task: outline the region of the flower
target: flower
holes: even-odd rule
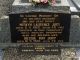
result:
[[[52,0],[52,3],[53,7],[56,2],[55,0]]]
[[[41,2],[46,3],[49,1],[47,0],[41,0]]]
[[[47,3],[51,4],[53,7],[56,2],[56,0],[32,0],[32,2],[37,3],[43,3],[45,5]]]

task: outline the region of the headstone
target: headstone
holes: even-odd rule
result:
[[[30,5],[31,6],[27,5],[29,6],[26,5],[22,7],[27,7],[25,11],[25,9],[21,9],[16,11],[15,8],[12,12],[12,13],[9,14],[10,21],[11,35],[12,42],[27,43],[56,43],[65,42],[69,42],[70,25],[71,16],[69,8],[69,5],[68,4],[64,4],[64,2],[63,4],[64,0],[61,0],[61,4],[56,4],[53,6],[49,6],[43,7],[45,6],[39,7],[41,6],[37,7]],[[15,2],[14,1],[13,7],[14,5],[15,4],[16,4],[15,6],[21,6],[19,2],[18,3],[17,5]],[[67,1],[65,1],[65,2],[67,3]],[[18,7],[17,9],[19,9]]]

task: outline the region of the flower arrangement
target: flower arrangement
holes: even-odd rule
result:
[[[40,4],[47,5],[45,4],[54,5],[56,3],[55,0],[33,0],[31,1],[35,4]]]

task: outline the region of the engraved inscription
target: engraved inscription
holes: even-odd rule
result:
[[[41,42],[39,41],[48,42],[56,42],[57,37],[61,34],[64,28],[64,26],[62,26],[59,22],[58,20],[57,22],[58,14],[53,14],[55,15],[49,14],[50,15],[41,14],[35,15],[37,14],[34,15],[20,15],[20,16],[22,19],[20,23],[16,28],[16,30],[20,31],[23,38],[24,42]],[[63,41],[62,39],[61,41]]]

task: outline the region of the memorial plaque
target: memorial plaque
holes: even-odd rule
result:
[[[19,46],[18,51],[20,53],[24,53],[36,55],[61,55],[61,51],[60,46],[50,45],[51,44],[43,45],[38,45],[40,44],[36,45],[32,44],[30,45],[31,44],[27,45],[23,45]]]
[[[46,12],[29,12],[27,13],[12,14],[9,15],[10,19],[11,36],[12,42],[23,43],[56,43],[65,42],[69,42],[70,25],[71,15],[68,13],[60,13]]]

